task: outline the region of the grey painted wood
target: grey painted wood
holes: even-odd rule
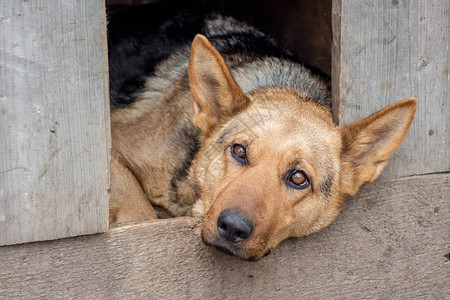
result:
[[[0,1],[0,245],[58,238],[105,231],[107,224],[107,196],[108,180],[109,122],[106,39],[104,1],[42,0],[38,1]]]
[[[334,103],[340,100],[341,107],[335,111],[342,125],[357,121],[382,108],[399,100],[413,96],[418,99],[418,110],[411,129],[404,143],[395,154],[384,171],[381,177],[389,178],[408,175],[450,171],[450,148],[448,144],[450,138],[449,83],[449,14],[450,0],[417,1],[388,0],[365,0],[361,1],[335,0],[333,11],[335,40],[332,45],[340,48],[334,55],[333,63],[335,72],[333,80],[335,95]]]
[[[450,174],[438,174],[382,181],[366,185],[354,198],[348,200],[342,213],[330,228],[310,237],[288,240],[279,245],[270,255],[255,263],[245,262],[203,245],[198,234],[200,227],[196,219],[175,219],[117,227],[104,234],[12,246],[0,247],[0,299],[52,298],[101,299],[326,299],[445,299],[450,292],[448,283],[450,262],[445,256],[449,253],[450,206],[448,200],[450,189]]]
[[[331,72],[331,85],[332,91],[331,104],[333,119],[336,124],[340,124],[341,112],[341,100],[342,96],[341,81],[341,64],[342,60],[341,53],[341,0],[332,0],[332,6],[331,19],[333,36],[332,39],[332,44],[331,55],[332,59]]]

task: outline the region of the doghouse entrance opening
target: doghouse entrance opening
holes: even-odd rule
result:
[[[292,53],[294,58],[310,68],[315,73],[326,78],[331,78],[331,59],[332,37],[331,10],[332,0],[322,1],[295,1],[253,0],[242,1],[234,0],[229,1],[221,0],[217,1],[211,0],[194,0],[189,2],[177,0],[173,1],[167,0],[158,1],[150,0],[106,0],[107,10],[107,15],[109,19],[130,6],[143,5],[152,5],[157,9],[161,9],[178,7],[182,9],[189,5],[189,8],[197,8],[209,12],[215,12],[227,16],[231,16],[238,20],[253,26],[271,37],[279,44]],[[166,218],[172,217],[169,213],[165,213],[163,208],[155,207],[159,217]]]

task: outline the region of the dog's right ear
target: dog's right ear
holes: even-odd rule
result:
[[[342,155],[343,169],[343,174],[345,174],[345,179],[342,185],[343,191],[347,196],[354,195],[362,184],[374,181],[380,174],[387,163],[389,158],[401,144],[406,136],[411,125],[417,106],[417,100],[414,98],[409,98],[391,105],[361,121],[344,127],[342,130],[343,138],[343,151]]]
[[[228,118],[249,105],[250,101],[245,95],[234,79],[221,56],[203,35],[197,35],[192,43],[191,54],[189,64],[189,73],[190,85],[194,98],[194,124],[202,130],[204,136],[207,137],[213,128]]]

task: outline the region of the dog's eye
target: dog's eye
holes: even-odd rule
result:
[[[293,188],[296,189],[303,189],[307,188],[310,184],[310,180],[304,172],[300,170],[291,170],[293,171],[288,172],[286,176],[286,182],[288,186]]]
[[[232,157],[237,161],[242,164],[247,164],[248,162],[246,154],[246,150],[244,146],[240,144],[233,144],[230,149]]]

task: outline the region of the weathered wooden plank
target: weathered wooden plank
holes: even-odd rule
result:
[[[362,1],[334,0],[333,18],[340,19],[334,23],[334,45],[340,48],[333,61],[336,72],[333,79],[334,91],[339,90],[334,96],[339,98],[341,107],[335,111],[339,115],[341,124],[347,124],[359,120],[380,109],[401,99],[413,96],[418,99],[418,110],[411,129],[404,143],[394,155],[382,175],[385,179],[414,174],[421,174],[450,171],[450,147],[448,146],[450,121],[449,102],[449,14],[450,0],[421,1],[415,0],[408,1],[396,0],[366,0]]]
[[[0,298],[11,299],[22,298],[139,299],[444,299],[450,291],[448,283],[450,262],[444,255],[449,253],[450,206],[448,196],[450,192],[450,174],[438,174],[375,182],[365,186],[357,196],[347,202],[341,215],[330,228],[310,237],[285,241],[268,256],[255,263],[245,262],[204,246],[198,235],[200,228],[196,219],[175,219],[117,227],[107,233],[61,240],[4,247],[0,248]]]
[[[340,124],[341,112],[341,100],[342,96],[341,81],[341,64],[342,62],[341,51],[341,1],[340,0],[332,0],[331,17],[332,28],[333,34],[331,52],[332,63],[331,68],[331,85],[332,91],[331,106],[333,115],[333,119],[336,124]]]
[[[0,1],[0,245],[58,238],[105,231],[107,224],[107,202],[109,139],[109,121],[105,15],[103,1],[65,1],[41,1]]]

